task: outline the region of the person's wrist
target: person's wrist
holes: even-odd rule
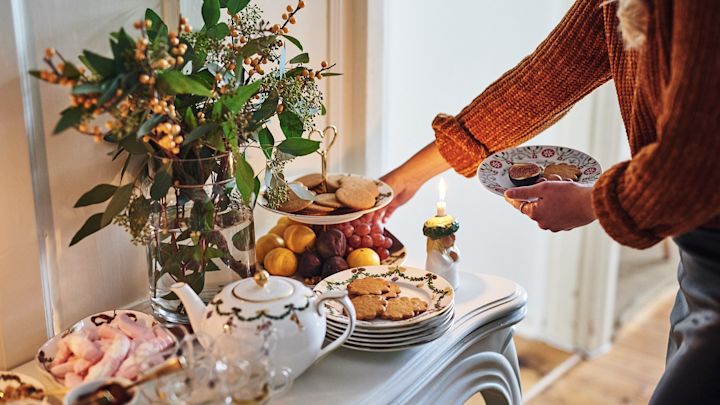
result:
[[[585,209],[585,215],[587,219],[591,222],[597,219],[597,216],[594,210],[592,202],[592,193],[593,187],[584,187],[583,194],[583,203],[582,205]]]

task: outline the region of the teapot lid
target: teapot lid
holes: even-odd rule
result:
[[[287,298],[293,295],[295,289],[293,285],[289,280],[282,277],[271,277],[268,272],[264,270],[259,270],[253,277],[253,279],[246,279],[238,282],[232,290],[233,294],[236,298],[251,302],[266,302],[278,300],[283,298]]]

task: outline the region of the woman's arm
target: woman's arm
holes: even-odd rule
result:
[[[473,176],[479,164],[488,154],[524,142],[554,123],[579,100],[611,77],[604,28],[603,13],[600,0],[577,0],[559,24],[533,53],[491,85],[456,116],[439,114],[433,122],[439,152],[458,172],[468,177]]]
[[[673,22],[670,52],[671,71],[668,80],[662,84],[662,110],[656,125],[657,141],[645,147],[629,161],[616,165],[601,176],[593,191],[593,206],[601,225],[618,242],[636,248],[649,247],[667,236],[680,234],[698,227],[720,213],[720,49],[717,42],[720,37],[720,4],[713,0],[677,0],[672,4]]]

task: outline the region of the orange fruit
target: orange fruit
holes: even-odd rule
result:
[[[272,250],[278,247],[285,247],[284,241],[281,237],[273,233],[269,233],[263,236],[256,241],[255,251],[256,253],[256,258],[258,262],[263,262],[267,254]]]
[[[279,219],[274,227],[270,229],[269,233],[275,234],[281,237],[284,237],[284,233],[288,226],[293,225],[300,224],[283,215]]]
[[[277,276],[291,276],[295,274],[298,262],[296,256],[291,250],[281,247],[272,249],[265,257],[263,263],[265,269],[271,274]]]
[[[309,248],[313,246],[316,240],[316,235],[312,229],[304,225],[290,225],[285,230],[283,235],[287,248],[299,255]]]
[[[355,250],[354,250],[349,254],[347,258],[347,262],[350,268],[366,266],[373,266],[380,265],[380,258],[378,254],[372,249],[368,248],[360,248]]]

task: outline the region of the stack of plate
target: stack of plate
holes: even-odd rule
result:
[[[348,284],[354,280],[367,277],[380,278],[396,284],[400,287],[400,297],[421,298],[428,303],[428,310],[411,318],[399,321],[391,321],[378,318],[370,321],[357,320],[355,331],[344,344],[345,347],[366,351],[396,351],[411,348],[437,339],[449,330],[454,321],[454,291],[448,282],[438,275],[420,269],[398,266],[374,266],[347,270],[326,278],[315,287],[316,292],[321,293],[346,289]],[[336,301],[327,301],[327,339],[334,340],[347,329],[348,319],[341,305]]]

